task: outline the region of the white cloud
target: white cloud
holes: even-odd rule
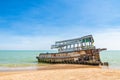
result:
[[[120,50],[120,41],[119,43],[120,39],[120,28],[115,28],[117,29],[113,28],[110,28],[112,29],[108,29],[95,34],[94,37],[95,41],[95,45],[99,48],[99,47],[102,48],[106,48],[110,50]]]
[[[32,36],[31,37],[19,36],[4,36],[6,37],[1,36],[2,39],[0,41],[1,42],[0,49],[2,50],[6,49],[4,50],[43,50],[48,49],[46,50],[50,49],[51,45],[54,44],[55,41],[60,39],[58,38],[53,36],[49,37],[51,36],[46,37],[48,36],[34,36],[36,37]]]
[[[51,34],[49,35],[44,36],[40,34],[35,36],[36,35],[26,36],[23,35],[19,36],[21,35],[17,35],[7,34],[9,33],[3,34],[1,32],[0,39],[1,37],[0,42],[0,49],[2,50],[6,49],[11,50],[37,50],[50,49],[50,46],[55,43],[55,41],[68,39],[80,37],[87,35],[92,33],[89,32],[92,32],[95,42],[95,46],[98,48],[106,48],[110,50],[120,50],[120,41],[119,43],[120,39],[120,27],[118,26],[114,28],[111,25],[110,27],[112,28],[107,28],[103,30],[101,28],[100,31],[96,30],[97,31],[93,30],[89,30],[89,28],[86,33],[86,28],[82,28],[84,29],[77,27],[77,29],[75,28],[71,28],[62,32],[63,33],[60,33],[60,31],[57,32],[61,34],[61,35],[56,34],[52,35]]]

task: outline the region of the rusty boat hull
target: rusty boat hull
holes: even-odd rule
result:
[[[54,64],[58,63],[67,64],[81,64],[94,65],[98,65],[102,64],[100,65],[104,64],[101,62],[99,52],[103,50],[107,50],[105,49],[91,49],[89,50],[83,50],[71,52],[57,53],[44,53],[38,54],[40,55],[36,57],[38,60],[38,62],[50,63]]]

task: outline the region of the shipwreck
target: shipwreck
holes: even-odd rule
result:
[[[58,52],[56,53],[40,53],[39,56],[35,57],[38,59],[38,62],[52,63],[73,64],[83,64],[92,65],[96,65],[103,64],[100,59],[100,57],[99,52],[107,49],[105,48],[96,48],[93,43],[94,43],[94,40],[92,35],[88,35],[86,36],[85,36],[78,38],[66,40],[60,41],[55,42],[55,45],[53,45],[52,44],[51,49],[56,49],[54,48],[58,49]]]

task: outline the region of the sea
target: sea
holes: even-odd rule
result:
[[[55,50],[0,50],[0,71],[14,71],[15,69],[15,71],[19,70],[17,71],[22,70],[36,70],[40,68],[40,66],[46,65],[48,64],[42,63],[38,63],[37,58],[36,60],[36,56],[37,56],[41,53],[54,53],[58,51]]]
[[[45,53],[58,52],[55,50],[0,50],[0,71],[6,71],[21,70],[31,70],[31,69],[35,70],[39,68],[40,68],[41,65],[43,65],[43,63],[38,63],[37,59],[36,58],[37,55],[38,57],[39,53]],[[100,52],[100,57],[102,62],[108,62],[109,64],[109,68],[116,69],[120,69],[120,50],[106,50],[108,51],[104,51]]]

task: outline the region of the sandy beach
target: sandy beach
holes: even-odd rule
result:
[[[94,66],[92,67],[93,66],[78,65],[68,64],[70,65],[66,64],[57,64],[53,65],[46,66],[43,68],[38,70],[24,71],[20,71],[4,72],[0,72],[0,80],[120,80],[120,70],[108,69],[102,69],[99,67]]]

